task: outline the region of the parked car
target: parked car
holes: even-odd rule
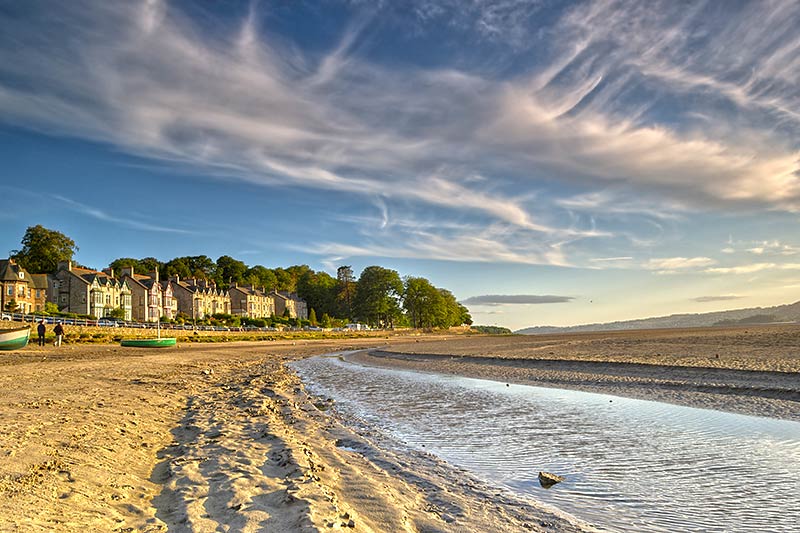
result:
[[[8,321],[12,320],[11,314],[3,313],[1,317],[2,320],[4,321],[8,320]]]
[[[119,327],[119,323],[116,319],[104,317],[98,320],[97,323],[98,326],[113,327]]]

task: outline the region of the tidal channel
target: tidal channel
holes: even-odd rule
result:
[[[605,531],[636,532],[777,532],[800,531],[800,423],[575,391],[519,385],[454,376],[369,367],[348,362],[345,357],[325,356],[303,360],[292,365],[313,394],[334,399],[337,411],[345,418],[413,449],[427,451],[495,486],[552,505]],[[537,480],[539,470],[564,476],[565,481],[545,490]]]

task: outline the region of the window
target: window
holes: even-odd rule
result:
[[[39,299],[41,296],[41,291],[40,289],[36,289],[35,294],[36,294],[36,298]],[[38,308],[37,309],[38,311]]]
[[[13,285],[9,285],[7,288],[7,295],[9,296],[13,296],[13,289],[14,289]]]

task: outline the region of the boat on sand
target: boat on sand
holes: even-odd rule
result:
[[[14,350],[23,348],[27,345],[30,335],[30,328],[26,326],[27,327],[8,330],[0,330],[0,350]]]
[[[175,346],[177,341],[175,337],[161,337],[160,332],[160,323],[158,323],[157,330],[157,338],[148,338],[122,339],[120,342],[121,346],[126,347],[155,348],[161,348]]]
[[[176,338],[166,338],[144,339],[122,339],[120,342],[121,346],[127,347],[157,348],[175,346],[176,344]]]

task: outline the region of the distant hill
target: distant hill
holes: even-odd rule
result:
[[[536,334],[625,330],[644,329],[655,329],[745,325],[793,322],[800,322],[800,301],[792,304],[761,308],[761,307],[707,313],[685,314],[677,314],[668,316],[604,323],[598,323],[566,327],[546,326],[529,327],[514,332],[521,334]]]

